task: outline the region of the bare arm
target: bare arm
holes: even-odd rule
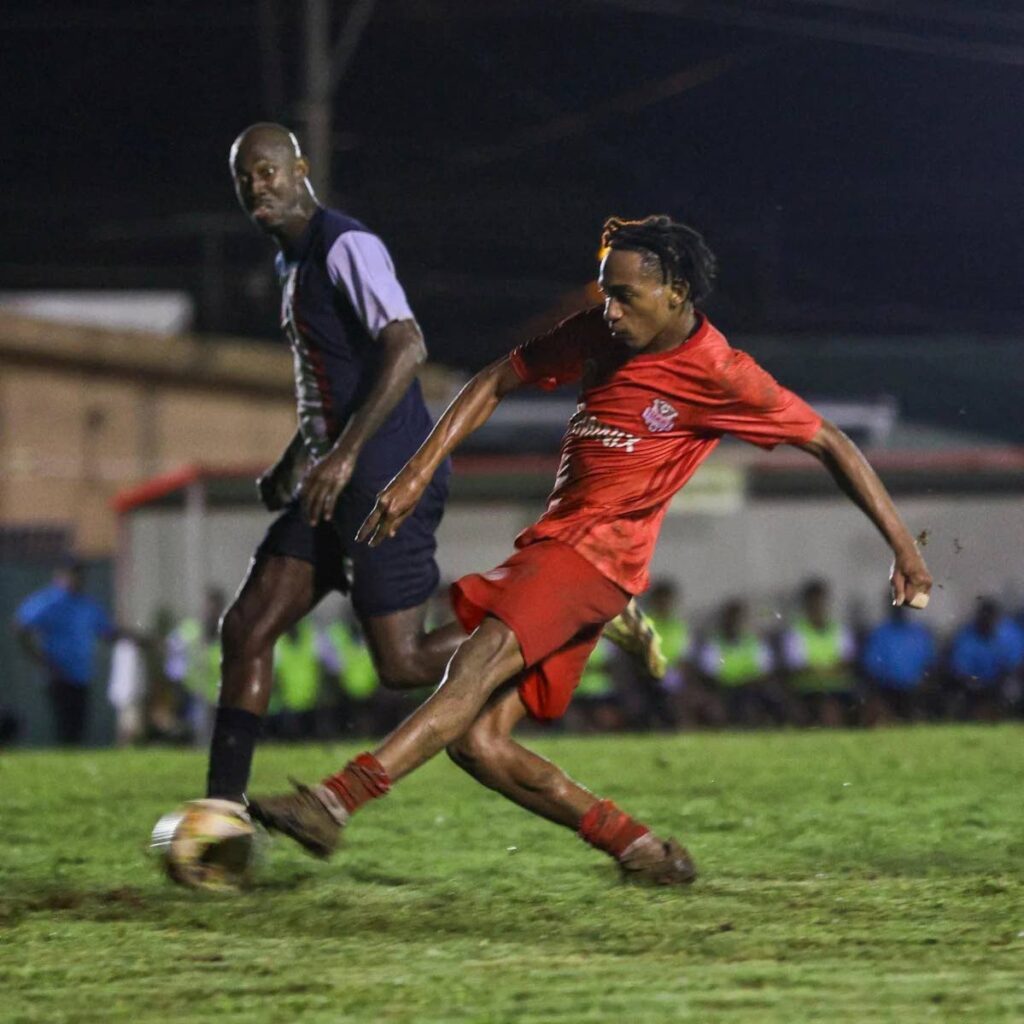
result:
[[[378,497],[377,503],[357,534],[357,541],[369,541],[371,547],[394,535],[406,517],[410,514],[441,463],[467,437],[487,421],[503,397],[522,384],[507,356],[480,372],[467,383],[446,410],[420,448]]]
[[[426,359],[426,348],[421,331],[413,319],[392,322],[382,329],[375,342],[381,349],[380,363],[374,384],[362,405],[349,419],[329,454],[311,469],[301,486],[304,505],[311,524],[331,518],[338,498],[351,477],[362,448],[381,426],[412,383],[418,368]]]
[[[831,422],[825,421],[812,440],[797,446],[818,458],[828,470],[839,486],[876,526],[894,553],[891,581],[894,604],[924,607],[932,586],[932,579],[912,536],[904,523],[883,483],[855,444]]]

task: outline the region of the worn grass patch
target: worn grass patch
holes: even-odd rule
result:
[[[872,732],[543,739],[534,744],[586,783],[690,846],[704,874],[688,892],[654,892],[621,887],[611,864],[570,835],[507,804],[439,759],[358,816],[343,852],[329,864],[316,863],[281,839],[268,845],[257,889],[237,897],[209,897],[176,889],[162,879],[143,851],[157,816],[199,790],[205,761],[199,753],[160,751],[15,754],[0,760],[0,1020],[7,1022],[360,1022],[517,1022],[759,1022],[1018,1022],[1024,1019],[1024,757],[1019,727],[925,728]],[[253,789],[278,789],[289,774],[312,779],[342,764],[350,747],[263,748]]]

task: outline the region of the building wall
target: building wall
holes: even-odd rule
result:
[[[750,599],[762,626],[789,610],[788,599],[807,576],[823,576],[834,584],[838,605],[850,614],[859,603],[873,619],[880,613],[891,561],[887,546],[860,512],[843,499],[756,500],[728,515],[676,514],[666,518],[651,574],[671,577],[683,588],[689,612],[699,617],[729,596],[742,595]],[[983,593],[1014,597],[1024,596],[1024,545],[1020,545],[1020,499],[1016,496],[973,496],[969,497],[905,498],[899,505],[913,531],[929,530],[925,552],[937,583],[926,619],[943,631],[970,613],[976,596]],[[185,612],[183,515],[172,510],[142,510],[131,515],[130,564],[122,607],[140,624],[149,622],[162,603],[180,615]],[[450,503],[438,535],[438,558],[445,580],[494,567],[511,553],[514,535],[537,516],[538,505],[513,503],[481,505]],[[232,592],[242,578],[252,552],[270,521],[269,515],[257,511],[217,511],[207,515],[203,561],[206,580]]]
[[[292,359],[287,346],[242,339],[175,337],[39,321],[6,313],[0,316],[0,528],[51,523],[69,527],[79,552],[93,558],[114,554],[117,523],[109,502],[117,492],[156,475],[197,463],[209,466],[259,468],[276,459],[296,429]],[[427,366],[420,378],[429,399],[444,403],[459,380],[440,368]]]
[[[275,459],[295,430],[294,405],[287,391],[280,399],[227,393],[209,394],[188,388],[111,378],[86,378],[61,367],[43,368],[4,367],[0,381],[0,525],[51,523],[70,524],[78,551],[92,558],[113,555],[117,522],[110,503],[116,492],[158,474],[195,462],[258,467]]]

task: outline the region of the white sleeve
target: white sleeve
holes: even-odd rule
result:
[[[116,709],[124,709],[140,698],[142,691],[142,664],[138,649],[134,641],[126,639],[120,639],[114,643],[111,653],[108,687],[108,700]]]
[[[184,681],[188,671],[188,645],[178,629],[166,636],[164,652],[164,674],[173,682],[180,683]]]
[[[789,628],[784,632],[781,642],[781,650],[783,661],[786,667],[793,670],[804,668],[807,664],[806,652],[802,638],[795,628]]]
[[[377,236],[365,231],[349,231],[339,236],[330,249],[326,261],[328,273],[333,284],[345,292],[359,318],[373,339],[390,323],[399,320],[413,319],[413,315],[387,249]]]
[[[323,630],[318,629],[316,633],[316,647],[318,659],[325,670],[336,675],[342,667],[338,652],[329,635]]]
[[[852,661],[856,653],[856,642],[852,631],[843,624],[840,628],[840,656],[843,661]]]
[[[701,647],[698,657],[698,664],[701,669],[708,677],[716,679],[720,677],[723,661],[718,644],[710,640]]]

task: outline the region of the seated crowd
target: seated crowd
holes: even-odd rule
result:
[[[669,670],[661,680],[642,673],[634,660],[603,639],[588,663],[569,713],[558,727],[579,731],[770,727],[775,726],[870,726],[896,722],[997,719],[1024,716],[1024,624],[1002,611],[992,598],[978,598],[973,616],[944,637],[936,637],[925,615],[886,604],[884,619],[872,625],[845,623],[833,614],[828,584],[818,579],[807,581],[796,596],[794,614],[768,611],[772,629],[755,629],[749,601],[737,597],[727,600],[696,629],[682,612],[680,592],[670,580],[657,581],[642,601],[658,629]],[[275,651],[276,686],[268,720],[269,735],[290,740],[383,734],[391,729],[422,699],[423,693],[397,693],[379,686],[369,653],[354,621],[338,620],[325,627],[306,619],[280,640]],[[199,621],[181,625],[169,637],[166,676],[175,688],[183,732],[204,744],[218,680],[216,625],[222,595],[211,590],[205,631]],[[439,599],[434,616],[441,619],[447,612]]]
[[[935,635],[925,615],[886,602],[885,618],[873,625],[845,623],[832,613],[828,583],[817,578],[802,585],[791,616],[772,611],[773,629],[755,630],[748,601],[732,597],[713,613],[703,629],[691,629],[680,609],[680,596],[672,583],[660,580],[651,590],[645,606],[661,633],[670,668],[663,680],[637,678],[634,666],[607,649],[604,662],[589,667],[578,697],[577,723],[586,728],[668,728],[800,726],[868,726],[896,722],[962,720],[993,720],[1024,715],[1024,625],[987,597],[978,598],[973,616],[942,638]]]

